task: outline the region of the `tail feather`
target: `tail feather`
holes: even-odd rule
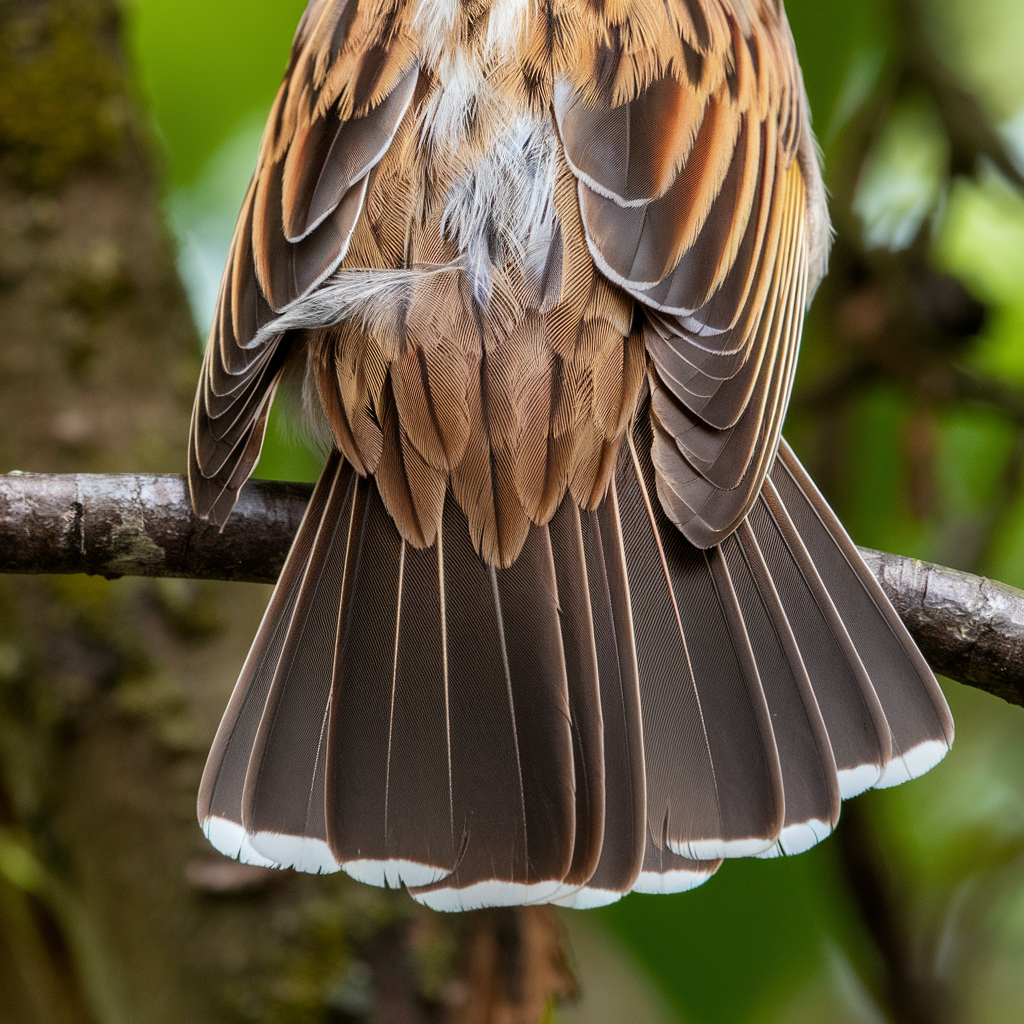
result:
[[[842,797],[918,775],[942,757],[952,740],[952,723],[938,685],[845,533],[785,444],[748,518],[724,542],[703,551],[689,544],[663,512],[656,493],[649,420],[641,414],[625,446],[606,500],[589,513],[567,497],[548,526],[531,526],[521,554],[507,570],[489,566],[475,551],[467,519],[449,494],[435,545],[420,551],[401,539],[372,479],[358,477],[336,452],[325,468],[213,746],[200,794],[199,817],[217,849],[253,863],[347,873],[372,884],[409,887],[415,899],[442,910],[549,901],[579,908],[606,904],[629,892],[678,892],[702,883],[727,856],[788,854],[807,849],[835,827]]]
[[[901,783],[926,772],[943,758],[954,740],[953,720],[935,677],[850,539],[784,440],[771,479],[828,589],[866,669],[885,714],[891,736],[891,758],[876,786],[882,788]]]
[[[704,552],[689,545],[657,504],[651,460],[639,453],[650,450],[649,432],[642,416],[624,455],[611,499],[621,502],[624,540],[638,656],[647,783],[648,829],[659,843],[663,832],[672,851],[701,861],[759,853],[775,843],[782,823],[783,803],[781,770],[764,696],[742,617],[716,549]]]
[[[703,861],[674,854],[669,847],[666,835],[661,836],[658,845],[649,834],[641,871],[631,891],[649,894],[671,894],[688,891],[701,885],[713,876],[721,865],[722,859]]]
[[[458,863],[451,875],[432,886],[411,890],[415,898],[435,908],[448,910],[546,900],[558,893],[572,865],[575,834],[574,764],[569,716],[569,695],[559,622],[556,576],[548,528],[531,527],[520,556],[507,570],[486,565],[474,551],[465,517],[450,498],[443,519],[448,665],[452,712],[453,794],[456,826],[461,840]]]
[[[720,546],[742,609],[763,684],[776,740],[783,780],[785,817],[777,844],[762,856],[774,853],[797,853],[813,845],[833,829],[839,817],[840,797],[836,766],[829,738],[803,659],[756,540],[746,522]]]
[[[447,875],[456,865],[460,840],[458,821],[453,819],[453,734],[442,637],[444,608],[440,591],[439,546],[416,551],[396,532],[374,483],[361,480],[361,504],[354,518],[347,553],[348,586],[343,600],[334,663],[327,755],[327,823],[330,846],[348,874],[374,885],[427,885]]]
[[[315,541],[337,476],[342,473],[351,473],[336,453],[331,456],[315,490],[257,635],[225,712],[208,758],[200,788],[198,803],[199,818],[210,841],[223,853],[253,863],[271,866],[274,862],[254,849],[243,825],[243,796],[250,757],[279,661],[289,633]]]
[[[563,882],[562,896],[574,895],[593,876],[601,853],[605,828],[605,772],[603,751],[603,729],[598,652],[585,547],[580,511],[574,502],[563,502],[548,526],[554,565],[561,636],[566,668],[575,786],[575,833],[572,862]]]
[[[841,796],[845,799],[873,786],[879,780],[891,754],[891,739],[884,713],[858,654],[824,584],[781,503],[770,498],[771,484],[768,480],[747,521],[767,565],[788,622],[795,637],[827,729],[838,772]]]
[[[585,885],[556,896],[554,902],[579,909],[604,905],[618,900],[634,887],[642,868],[647,838],[644,755],[638,671],[621,528],[615,503],[606,501],[597,512],[580,513],[572,500],[564,503],[578,519],[586,571],[599,677],[599,712],[602,728],[602,743],[591,750],[588,763],[603,761],[603,787],[599,797],[603,806],[603,833],[597,861]]]
[[[365,485],[340,461],[333,472],[333,480],[292,616],[292,624],[282,648],[247,768],[242,803],[243,824],[254,848],[280,866],[315,872],[333,872],[340,867],[328,844],[325,813],[326,747],[333,655],[346,574],[346,538]]]

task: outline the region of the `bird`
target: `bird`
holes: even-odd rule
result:
[[[291,395],[327,459],[210,751],[197,808],[204,834],[220,852],[259,865],[352,876],[444,911],[540,903],[588,909],[634,892],[675,893],[701,885],[727,858],[800,854],[835,829],[843,799],[915,778],[938,763],[953,744],[953,721],[937,681],[837,519],[781,435],[806,307],[826,270],[832,231],[806,92],[782,0],[311,0],[301,17],[233,237],[196,396],[189,438],[189,486],[195,513],[222,527],[258,459],[274,395]]]

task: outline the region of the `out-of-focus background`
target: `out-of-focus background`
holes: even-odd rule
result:
[[[963,568],[1024,588],[1024,5],[1018,0],[789,0],[787,5],[824,156],[837,237],[830,274],[810,314],[786,433],[858,543]],[[164,1020],[161,998],[181,1007],[165,1019],[207,1020],[176,993],[174,967],[139,967],[144,981],[110,981],[144,961],[129,950],[130,914],[95,909],[100,902],[150,891],[138,878],[165,870],[180,873],[196,909],[178,919],[172,896],[157,896],[136,915],[188,936],[209,900],[231,900],[223,933],[196,940],[221,973],[193,964],[194,999],[224,1019],[299,1021],[398,1020],[383,995],[387,955],[370,942],[412,912],[333,879],[272,888],[262,879],[223,875],[198,843],[178,857],[124,863],[147,847],[127,841],[164,813],[187,822],[189,788],[268,589],[60,581],[27,592],[30,611],[45,599],[56,612],[23,612],[14,590],[0,595],[10,613],[0,627],[0,961],[0,1022]],[[1024,1020],[1024,710],[954,683],[944,684],[958,726],[954,753],[924,779],[847,804],[837,836],[796,859],[728,862],[702,890],[673,897],[632,896],[604,911],[564,916],[583,1002],[553,1009],[553,1020],[729,1024],[799,1022],[1013,1022]],[[49,449],[0,440],[1,469],[181,470],[185,440],[182,413],[210,318],[230,235],[303,0],[125,0],[122,21],[105,30],[127,47],[129,85],[110,86],[97,130],[130,131],[160,170],[141,201],[159,201],[195,326],[178,322],[171,376],[177,411],[163,420],[152,410],[124,426],[98,426],[71,401],[48,410]],[[81,259],[63,275],[59,298],[79,317],[56,325],[72,390],[92,387],[106,365],[98,338],[122,288],[141,290],[129,250],[108,247],[99,232],[80,239]],[[66,176],[3,164],[19,139],[19,98],[3,85],[3,70],[28,60],[22,22],[3,10],[40,5],[6,0],[0,8],[0,160],[9,238],[60,230],[47,221],[90,206],[65,201]],[[134,751],[139,730],[159,729],[159,754],[139,753],[139,779],[169,758],[173,807],[149,807],[167,795],[108,785],[83,821],[60,803],[68,774],[117,773],[116,755],[82,754],[82,715],[114,720],[109,732]],[[231,948],[236,928],[261,921],[247,900],[286,924],[278,944],[317,942],[299,973],[285,951],[263,960]],[[315,480],[318,461],[275,415],[257,476]],[[430,969],[457,940],[446,932],[416,940],[421,996],[440,1014],[457,996],[432,988]],[[98,853],[77,851],[75,832],[129,820]],[[129,620],[168,638],[142,653],[121,633]],[[98,438],[122,437],[125,429],[139,435],[117,458],[103,456]],[[52,622],[59,657],[21,636]],[[29,742],[41,729],[56,751],[41,768]],[[0,404],[31,366],[0,376]],[[195,670],[210,674],[209,694],[196,696],[187,679]],[[23,281],[0,257],[0,290]],[[170,264],[155,289],[176,289]],[[119,859],[116,881],[105,881],[107,858]],[[59,62],[82,56],[71,41]],[[151,999],[154,1017],[136,1016]]]

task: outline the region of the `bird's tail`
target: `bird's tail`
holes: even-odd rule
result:
[[[202,782],[198,817],[218,850],[252,863],[325,872],[340,869],[372,885],[407,886],[419,901],[443,910],[535,902],[594,907],[631,891],[672,892],[694,887],[713,873],[723,857],[795,853],[809,848],[835,828],[842,798],[916,777],[941,760],[953,740],[952,719],[934,677],[837,520],[785,443],[748,519],[724,543],[704,551],[691,546],[665,517],[656,496],[647,417],[642,414],[624,448],[610,494],[596,512],[581,511],[568,497],[548,526],[532,528],[520,558],[507,570],[486,565],[476,553],[461,509],[449,499],[436,545],[419,551],[400,538],[373,483],[330,456],[216,737]]]

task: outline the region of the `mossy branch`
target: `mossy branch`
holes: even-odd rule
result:
[[[244,487],[237,507],[223,530],[193,516],[185,478],[177,475],[51,475],[14,473],[0,477],[0,573],[87,573],[111,578],[125,575],[271,583],[276,580],[311,494],[311,485],[252,480]],[[867,563],[935,671],[1024,707],[1024,592],[981,577],[897,555],[861,549]]]

